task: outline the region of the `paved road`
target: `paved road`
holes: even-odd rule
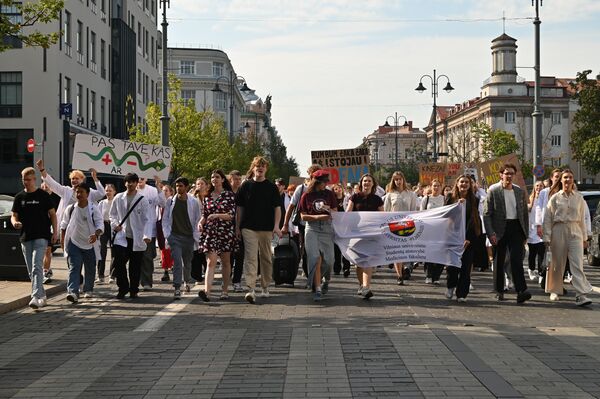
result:
[[[425,285],[419,269],[407,286],[397,287],[389,269],[379,269],[374,280],[375,297],[368,302],[358,298],[354,273],[347,280],[336,275],[325,301],[315,305],[307,292],[299,288],[273,288],[271,299],[260,299],[258,306],[245,303],[241,294],[235,294],[226,302],[214,300],[207,305],[192,295],[173,303],[169,286],[160,283],[152,293],[142,293],[138,300],[116,301],[112,297],[114,287],[99,286],[96,297],[70,306],[62,296],[53,298],[41,313],[25,309],[0,316],[0,397],[72,398],[76,397],[147,398],[365,398],[369,397],[460,398],[600,398],[600,303],[585,309],[575,308],[573,295],[551,304],[538,286],[531,285],[534,298],[526,307],[515,304],[513,293],[506,296],[511,300],[498,304],[490,291],[492,273],[474,273],[476,290],[463,305],[444,298],[445,288]],[[593,284],[600,287],[600,268],[586,268]]]

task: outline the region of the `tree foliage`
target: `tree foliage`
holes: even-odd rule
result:
[[[198,111],[193,101],[186,102],[180,97],[181,83],[174,75],[170,75],[168,99],[169,103],[169,144],[173,151],[171,179],[184,176],[192,179],[201,176],[208,177],[214,169],[223,169],[225,173],[235,169],[245,174],[254,156],[265,155],[270,161],[269,176],[287,178],[298,173],[295,160],[287,157],[286,148],[278,135],[271,128],[269,140],[266,144],[261,144],[255,135],[242,133],[236,136],[234,143],[229,145],[228,134],[222,119],[209,110],[205,111]],[[161,144],[161,110],[159,105],[151,103],[146,110],[146,125],[136,125],[130,131],[130,140],[154,144]]]
[[[19,40],[26,46],[48,48],[59,40],[61,32],[43,33],[38,30],[33,28],[36,25],[49,23],[58,19],[64,6],[64,0],[42,0],[30,2],[18,2],[11,0],[0,0],[0,6],[5,7],[14,7],[19,10],[21,15],[17,18],[4,14],[0,14],[0,38],[11,37]],[[0,52],[10,49],[11,45],[0,42]]]
[[[577,73],[576,81],[571,84],[575,92],[574,97],[578,102],[579,108],[573,119],[575,128],[571,133],[571,147],[573,151],[573,157],[581,163],[587,171],[595,174],[600,172],[600,87],[597,80],[593,79],[588,79],[588,75],[593,71],[585,70]]]
[[[506,131],[497,129],[493,131],[488,124],[481,122],[472,125],[471,130],[482,143],[482,157],[484,160],[488,160],[510,154],[518,153],[520,149],[520,146],[514,135]]]

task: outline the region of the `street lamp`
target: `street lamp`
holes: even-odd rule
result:
[[[394,123],[395,139],[395,163],[396,171],[399,167],[398,156],[398,136],[399,118],[404,118],[405,122],[402,126],[406,127],[409,126],[408,121],[406,117],[402,115],[398,115],[396,111],[393,116],[389,116],[387,117],[385,122],[384,127],[390,127],[389,120],[391,117]]]
[[[229,112],[229,142],[231,146],[234,140],[233,127],[233,108],[235,84],[240,78],[243,82],[243,85],[240,91],[245,92],[251,91],[252,90],[248,87],[244,78],[240,76],[236,76],[234,82],[234,75],[233,70],[231,67],[229,78],[224,75],[219,76],[216,80],[215,85],[211,90],[213,92],[221,92],[227,95],[227,93],[222,90],[219,85],[219,80],[224,79],[230,87],[229,95],[230,99]]]
[[[455,89],[451,86],[450,81],[448,76],[443,74],[436,77],[436,71],[434,68],[433,72],[433,76],[426,74],[421,77],[418,87],[415,90],[421,93],[426,90],[422,83],[423,78],[427,77],[431,80],[432,84],[433,110],[433,161],[437,162],[438,157],[437,140],[437,108],[436,101],[438,94],[438,82],[440,78],[445,77],[447,81],[447,85],[442,89],[448,93]]]

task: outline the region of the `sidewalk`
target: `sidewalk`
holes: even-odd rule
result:
[[[27,306],[31,298],[31,281],[12,281],[0,280],[0,314],[4,314],[14,310],[22,308]],[[53,272],[53,277],[51,283],[44,285],[46,292],[48,298],[60,293],[66,292],[66,288],[68,272],[68,268],[66,260],[63,256],[59,248],[54,254],[51,265]]]

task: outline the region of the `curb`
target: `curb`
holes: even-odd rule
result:
[[[8,313],[12,311],[21,309],[26,307],[31,299],[30,295],[28,293],[27,295],[16,299],[10,302],[0,305],[0,315]],[[45,287],[46,296],[48,299],[53,296],[58,294],[58,293],[66,291],[67,281],[62,281],[56,285],[52,285],[47,288]]]

